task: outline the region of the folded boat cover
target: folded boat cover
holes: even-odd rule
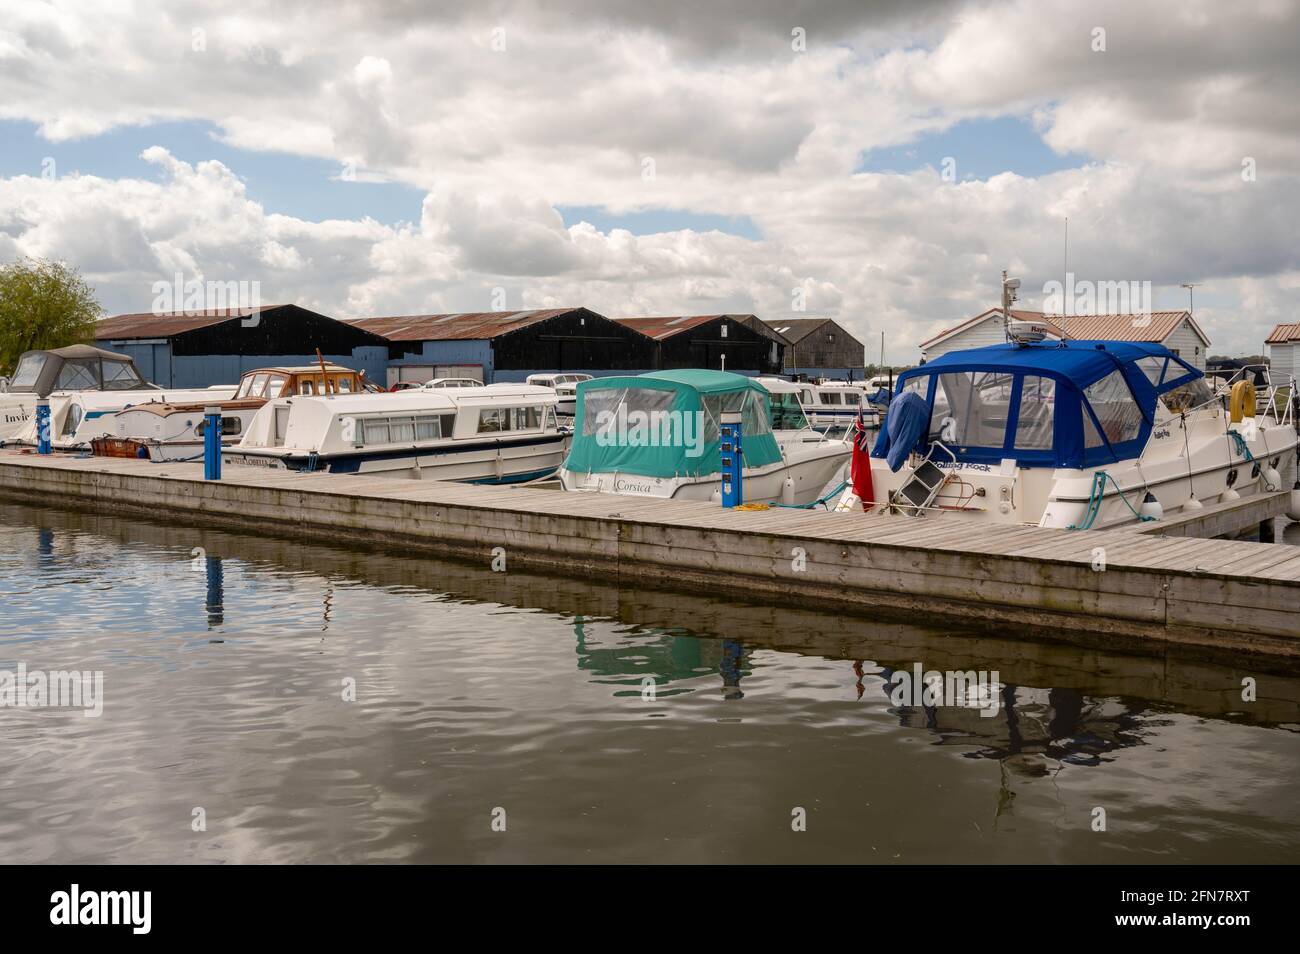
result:
[[[881,429],[872,452],[873,457],[886,459],[892,472],[897,472],[910,454],[928,433],[930,418],[930,411],[926,400],[915,391],[909,390],[899,394],[889,405],[885,422]]]

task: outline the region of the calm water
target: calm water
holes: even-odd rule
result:
[[[6,745],[0,772],[0,836],[9,862],[744,861],[925,862],[1294,862],[1300,854],[1300,680],[1291,676],[904,624],[488,570],[405,553],[339,548],[0,503],[0,668],[103,670],[106,702],[99,719],[68,708],[0,708]],[[986,719],[972,709],[893,706],[885,678],[918,662],[932,669],[998,670],[1009,707]],[[1246,674],[1259,680],[1259,702],[1242,703],[1239,687]],[[1106,832],[1091,828],[1097,807],[1106,810]],[[806,812],[806,831],[791,830],[795,809]],[[344,680],[355,680],[356,701],[343,701]],[[658,685],[654,700],[642,698],[647,675]],[[497,809],[504,810],[505,832],[491,829]],[[192,830],[200,808],[207,830]]]

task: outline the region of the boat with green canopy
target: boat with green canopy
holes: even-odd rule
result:
[[[565,490],[698,500],[719,499],[721,490],[721,422],[723,413],[741,414],[744,494],[746,501],[804,505],[814,502],[846,465],[852,446],[843,441],[826,439],[807,428],[806,420],[792,421],[785,409],[775,421],[770,391],[760,381],[741,375],[705,369],[680,369],[640,375],[599,378],[578,384],[575,431],[568,457],[558,474]]]

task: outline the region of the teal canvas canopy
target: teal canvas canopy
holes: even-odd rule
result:
[[[720,423],[723,412],[739,412],[742,416],[742,444],[744,465],[753,469],[781,461],[781,452],[771,430],[768,394],[760,383],[741,375],[698,369],[682,369],[635,376],[603,377],[578,384],[574,436],[565,468],[576,473],[620,473],[669,478],[720,473]]]

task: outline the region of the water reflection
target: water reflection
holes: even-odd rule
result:
[[[1184,860],[1282,859],[1300,844],[1292,767],[1300,750],[1300,682],[1295,673],[1161,652],[1140,655],[995,630],[963,630],[523,574],[372,548],[335,547],[0,503],[0,664],[76,661],[108,670],[109,699],[104,719],[90,726],[45,713],[4,713],[12,764],[0,767],[0,832],[18,860],[836,860],[1094,860],[1177,856]],[[890,692],[896,675],[919,662],[938,670],[998,670],[998,708],[993,717],[952,705],[897,705]],[[208,838],[181,837],[171,825],[202,799],[229,822]],[[483,805],[505,804],[519,814],[510,841],[494,840],[476,821]],[[1099,803],[1128,824],[1124,840],[1089,840],[1088,810]],[[815,805],[807,835],[788,841],[789,805]],[[104,813],[84,812],[105,788],[122,793]],[[1242,703],[1241,679],[1260,679],[1259,702]],[[343,678],[355,680],[358,703],[339,701]],[[191,569],[195,546],[208,556]]]

